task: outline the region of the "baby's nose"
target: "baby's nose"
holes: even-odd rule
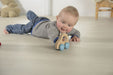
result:
[[[66,24],[63,26],[66,28],[69,26]]]
[[[67,31],[68,27],[66,26],[64,26],[65,31]]]

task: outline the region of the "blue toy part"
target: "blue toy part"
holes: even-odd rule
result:
[[[56,42],[59,38],[60,37],[56,37],[54,40],[54,43],[56,43]]]
[[[60,44],[59,48],[61,52],[62,51],[64,50],[64,44]]]
[[[66,41],[64,48],[67,49],[69,48],[70,44],[67,42]]]
[[[70,37],[73,38],[75,36],[73,35]]]

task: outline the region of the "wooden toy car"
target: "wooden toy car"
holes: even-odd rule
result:
[[[69,38],[67,34],[65,33],[61,33],[61,34],[55,44],[55,48],[61,50],[61,51],[65,49],[68,49],[69,47]]]

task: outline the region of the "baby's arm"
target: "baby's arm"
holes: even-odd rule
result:
[[[78,36],[73,36],[70,40],[70,41],[75,42],[80,42],[80,38],[76,37]]]
[[[77,30],[73,28],[71,32],[67,33],[70,35],[71,35],[71,37],[70,41],[75,42],[79,42],[80,40],[80,32]]]

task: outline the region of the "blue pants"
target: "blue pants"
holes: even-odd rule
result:
[[[39,17],[32,11],[28,11],[27,13],[27,17],[30,22],[29,22],[26,24],[18,24],[10,25],[6,26],[6,29],[9,33],[20,34],[30,33],[32,30],[33,26],[41,21],[48,21],[49,19],[45,17]]]

